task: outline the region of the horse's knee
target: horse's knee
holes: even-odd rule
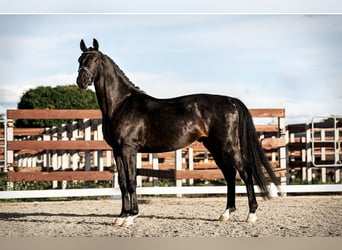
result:
[[[136,187],[137,185],[136,180],[131,180],[130,179],[129,184],[127,188],[129,193],[132,194],[136,192]]]
[[[128,191],[127,183],[125,181],[121,180],[119,180],[119,185],[121,192],[125,193],[129,192]]]

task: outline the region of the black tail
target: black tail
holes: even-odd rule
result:
[[[270,177],[272,182],[277,185],[278,181],[266,157],[263,149],[259,141],[255,128],[252,117],[247,107],[238,99],[232,99],[238,110],[239,114],[239,132],[240,146],[243,157],[245,162],[245,166],[252,174],[256,183],[259,187],[262,193],[265,198],[271,197],[267,188],[267,183],[263,171],[262,166],[266,170]]]

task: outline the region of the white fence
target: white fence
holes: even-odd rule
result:
[[[0,199],[32,198],[62,197],[109,196],[114,199],[118,199],[122,196],[119,188],[95,188],[91,189],[75,189],[43,190],[21,191],[0,191]],[[179,196],[183,195],[202,194],[226,194],[227,190],[227,186],[184,186],[180,187],[143,187],[137,188],[137,195],[175,195]],[[271,194],[274,198],[279,195],[282,196],[292,193],[300,194],[307,193],[311,194],[315,193],[319,194],[324,193],[342,193],[342,185],[338,184],[331,185],[282,185],[278,191],[275,186],[270,185]],[[246,190],[245,186],[236,186],[236,194],[246,194]],[[260,192],[259,187],[254,186],[256,193]]]

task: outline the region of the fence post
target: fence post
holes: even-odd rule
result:
[[[152,168],[153,170],[157,170],[159,169],[158,154],[156,153],[152,153]],[[156,177],[154,177],[153,180],[153,186],[159,186],[159,179]]]
[[[321,169],[321,179],[322,183],[326,183],[326,169],[327,168],[323,167]],[[323,147],[321,149],[321,160],[324,161],[326,160],[326,149],[327,148]],[[321,129],[321,141],[325,141],[326,139],[326,133],[325,129]]]
[[[61,166],[62,170],[63,171],[68,168],[69,168],[69,153],[65,150],[61,152],[62,156]],[[62,124],[60,128],[61,136],[61,140],[63,141],[67,141],[68,139],[67,130],[67,126],[66,124]],[[67,187],[67,181],[63,180],[65,181],[62,181],[62,189],[66,189]]]
[[[7,131],[6,135],[7,137],[7,141],[13,141],[14,137],[14,127],[14,121],[12,119],[8,119],[7,122]],[[14,152],[11,150],[7,150],[7,164],[13,164],[14,162]],[[12,169],[8,169],[8,166],[4,166],[4,171],[7,172],[9,170],[14,170]],[[6,129],[6,126],[5,127]]]
[[[204,152],[204,163],[208,163],[209,161],[209,155],[208,157],[209,154],[207,150],[205,151]]]
[[[279,157],[279,165],[280,169],[284,169],[286,174],[284,175],[286,176],[281,176],[280,181],[281,181],[281,185],[286,185],[288,182],[288,175],[286,170],[287,168],[287,153],[286,146],[288,143],[288,138],[286,135],[286,129],[285,118],[283,117],[279,117],[278,120],[279,135],[278,136],[279,138],[284,137],[286,141],[285,140],[285,145],[279,148],[279,153],[278,151]]]
[[[98,152],[94,152],[94,157],[96,154],[97,158],[97,163],[99,171],[103,171],[104,169],[103,151],[101,150],[96,151]],[[101,140],[101,142],[104,138],[103,139],[102,126],[102,122],[98,120],[97,121],[97,126],[96,130],[94,134],[94,139],[97,140]]]
[[[176,149],[175,156],[175,165],[176,171],[181,171],[182,169],[182,149],[178,149],[177,151]],[[182,180],[176,180],[176,187],[182,187]],[[182,197],[182,195],[181,194],[177,194],[177,197]]]
[[[85,141],[90,141],[91,139],[91,127],[90,120],[88,119],[84,119],[83,122],[85,129],[84,127],[85,138],[84,136]],[[85,171],[89,171],[90,169],[90,150],[85,150]]]
[[[114,175],[113,180],[114,178],[113,183],[113,188],[119,188],[119,187],[118,172],[115,172]]]
[[[5,140],[5,143],[9,141],[13,141],[14,139],[14,121],[11,119],[7,119],[7,126],[5,125],[6,132],[4,132],[7,137],[7,140]],[[13,167],[8,167],[8,164],[13,164],[14,162],[14,152],[11,150],[7,150],[7,156],[5,151],[5,155],[7,158],[7,164],[5,164],[4,168],[4,172],[13,171]],[[7,189],[9,190],[13,190],[14,186],[14,183],[12,182],[7,182]]]
[[[58,154],[56,150],[53,150],[52,153],[52,167],[53,171],[57,170],[59,166],[58,165]],[[55,126],[53,126],[50,130],[51,135],[52,139],[52,141],[57,141],[58,139],[57,131],[57,127]],[[58,187],[58,181],[52,181],[53,190],[54,189]]]
[[[106,159],[106,165],[107,167],[111,167],[114,161],[114,155],[113,157],[112,152],[111,150],[107,150],[105,151]]]
[[[337,184],[341,181],[341,177],[339,176],[341,176],[341,172],[339,167],[336,167],[335,170],[335,184]]]
[[[69,125],[69,133],[71,138],[69,139],[72,141],[77,140],[78,134],[78,123],[75,121],[74,121],[70,124]],[[79,166],[79,162],[80,158],[78,153],[76,152],[78,151],[73,150],[71,153],[71,158],[72,164],[71,166],[73,171],[77,170]]]
[[[314,133],[314,131],[312,131],[310,126],[307,126],[306,131],[306,160],[307,174],[307,178],[308,184],[312,184],[312,149],[313,151],[311,144],[311,136],[314,136],[314,134],[311,135],[311,133]]]
[[[194,170],[193,154],[193,148],[188,148],[188,168],[190,171]],[[194,179],[189,179],[189,185],[192,186],[193,186],[194,182]]]
[[[295,133],[290,133],[289,126],[288,129],[290,143],[294,143],[295,141]],[[295,161],[295,150],[293,150],[292,152],[291,150],[289,157],[289,162],[287,163]],[[291,169],[290,176],[291,180],[295,179],[295,175],[294,173],[295,171]]]
[[[301,150],[302,166],[302,181],[306,181],[307,179],[307,150],[306,137],[301,137],[301,143],[304,143],[304,147]],[[305,130],[306,132],[306,129]]]
[[[334,139],[335,143],[334,147],[335,155],[334,154],[335,163],[340,160],[339,154],[339,150],[338,152],[337,149],[339,146],[337,145],[339,141],[340,136],[339,135],[339,129],[337,127],[337,122],[335,117],[334,120]],[[341,178],[341,171],[339,167],[336,167],[335,170],[335,182],[336,184],[340,182]]]
[[[141,153],[137,153],[136,160],[136,167],[137,169],[141,169],[142,167],[142,157]],[[137,174],[136,180],[137,178],[137,187],[142,187],[142,176],[138,175]]]
[[[50,165],[50,150],[46,150],[43,156],[43,168],[47,169],[45,170],[48,171],[49,171]],[[43,137],[43,141],[50,141],[50,136],[49,132],[50,133],[49,129],[45,129],[44,132]]]

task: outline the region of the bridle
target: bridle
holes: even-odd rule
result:
[[[79,72],[81,72],[79,71],[84,70],[89,76],[89,80],[91,80],[92,81],[94,77],[94,75],[86,66],[83,66],[79,67],[78,73]]]
[[[94,78],[94,74],[96,73],[91,72],[89,68],[85,66],[80,66],[78,70],[78,72],[82,71],[83,69],[88,75],[88,77],[91,82],[93,82]],[[95,51],[87,51],[83,52],[83,54],[92,53],[96,53],[96,54],[99,52]]]

